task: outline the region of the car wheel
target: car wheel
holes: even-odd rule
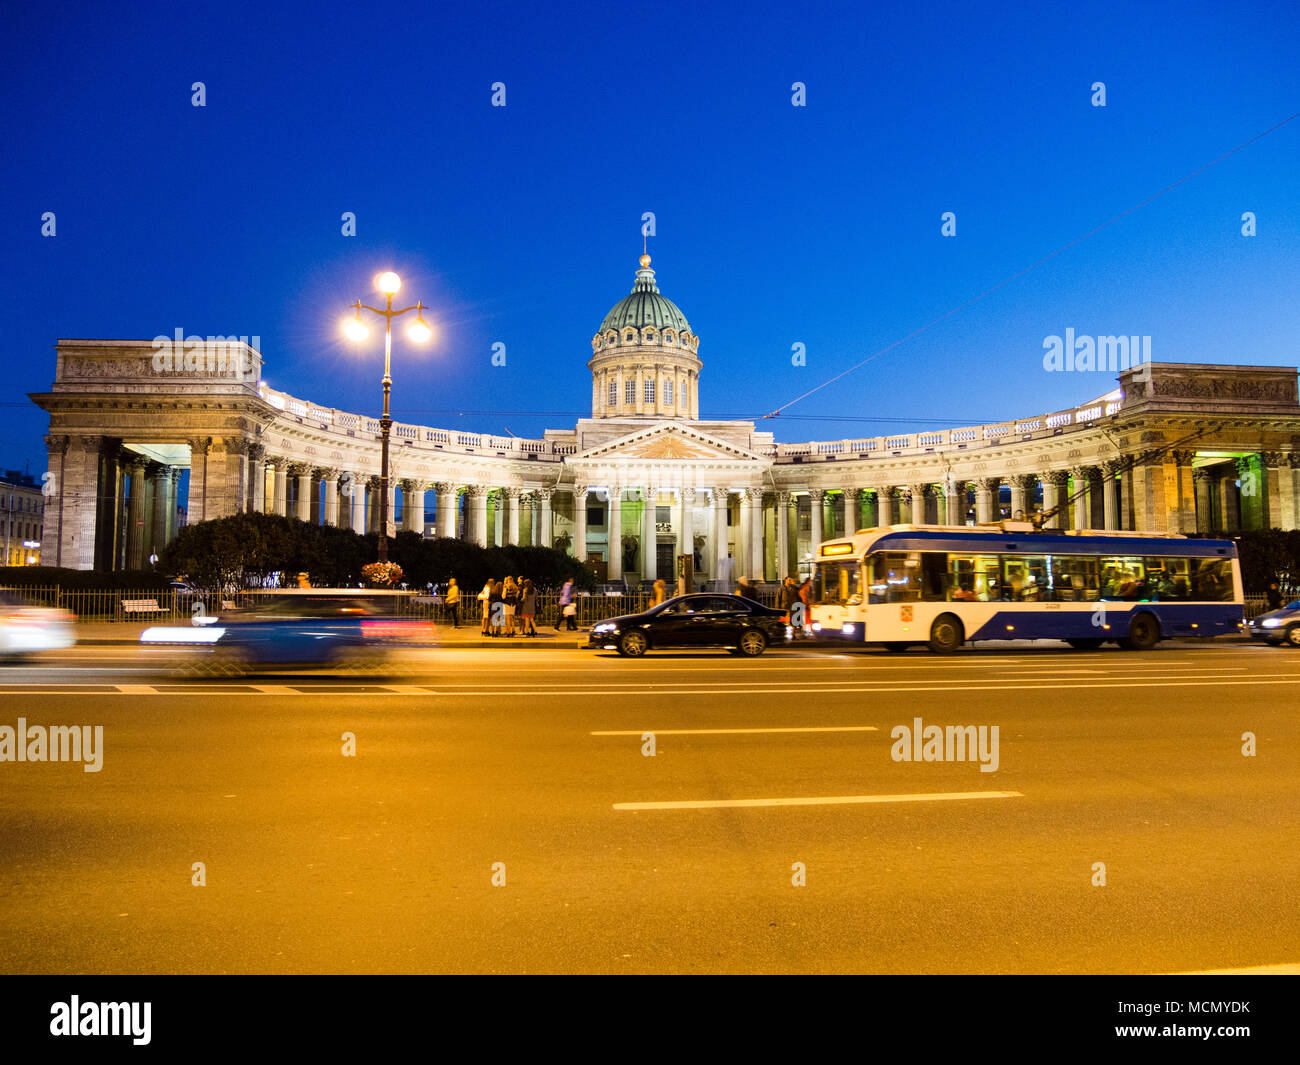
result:
[[[1148,650],[1154,648],[1160,639],[1160,628],[1158,622],[1151,614],[1143,612],[1138,614],[1131,619],[1129,629],[1129,635],[1119,641],[1121,647],[1127,650]]]
[[[1286,629],[1284,635],[1284,641],[1288,646],[1300,648],[1300,624],[1293,624]]]
[[[741,654],[750,657],[756,657],[762,654],[767,646],[767,638],[761,631],[750,629],[742,633],[738,647]]]
[[[371,675],[384,672],[388,656],[382,648],[372,647],[352,647],[339,652],[334,659],[334,663],[337,668],[348,673]]]
[[[645,654],[648,648],[648,642],[644,634],[637,632],[628,632],[623,635],[618,644],[618,650],[621,655],[628,657],[639,657]]]
[[[1073,638],[1065,641],[1068,645],[1077,650],[1098,650],[1105,642],[1103,638]]]
[[[947,654],[956,651],[964,641],[964,633],[961,621],[955,616],[951,614],[944,614],[936,618],[932,625],[929,643],[930,650],[936,653]]]
[[[911,644],[904,642],[894,641],[892,642],[885,642],[883,645],[888,652],[899,653],[906,651]]]

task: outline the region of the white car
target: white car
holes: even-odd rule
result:
[[[76,641],[74,615],[65,610],[29,604],[12,592],[0,590],[0,659],[9,659],[35,652],[65,649],[73,646]]]

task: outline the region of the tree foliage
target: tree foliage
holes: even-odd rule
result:
[[[356,586],[363,583],[362,567],[377,557],[377,537],[275,515],[250,513],[198,523],[182,529],[160,558],[159,569],[186,577],[204,587],[258,586],[273,580],[290,585],[299,573],[306,572],[314,586]],[[508,546],[484,548],[456,539],[427,540],[415,532],[401,532],[389,541],[389,558],[402,568],[404,585],[413,589],[442,584],[454,576],[462,588],[479,588],[489,577],[500,579],[509,574],[529,576],[540,588],[558,587],[569,576],[582,588],[594,587],[594,575],[582,563],[561,551],[549,548]]]

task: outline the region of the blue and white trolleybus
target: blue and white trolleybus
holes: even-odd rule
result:
[[[1150,649],[1166,636],[1212,636],[1241,631],[1245,606],[1236,548],[1232,542],[1120,531],[1038,531],[1028,522],[1005,522],[990,527],[894,526],[871,529],[820,544],[816,550],[811,624],[818,635],[878,644],[896,652],[921,643],[938,652],[951,652],[968,641],[1061,639],[1076,649],[1094,649],[1109,641],[1128,649]]]

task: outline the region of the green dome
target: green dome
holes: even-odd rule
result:
[[[618,302],[606,316],[598,331],[604,333],[612,329],[620,330],[629,327],[639,330],[645,327],[690,332],[690,325],[682,312],[675,304],[660,293],[654,278],[654,271],[649,268],[650,256],[642,255],[642,268],[637,271],[635,286],[630,295]]]

